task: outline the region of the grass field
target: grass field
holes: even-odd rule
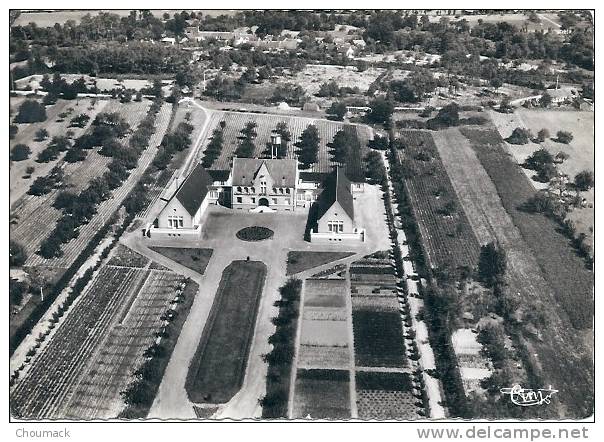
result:
[[[288,143],[287,158],[295,158],[297,147],[294,146],[303,130],[310,124],[314,124],[318,128],[320,138],[318,160],[306,172],[328,173],[335,164],[330,153],[329,145],[337,131],[343,128],[345,123],[304,117],[297,117],[236,112],[220,112],[213,113],[209,123],[207,134],[211,134],[221,121],[225,121],[223,148],[220,155],[213,164],[211,169],[218,170],[229,170],[232,158],[239,144],[240,131],[244,128],[247,122],[252,121],[257,122],[254,157],[260,157],[266,149],[271,133],[276,127],[279,122],[286,122],[291,135],[292,140]],[[347,163],[347,171],[354,174],[363,173],[363,159],[368,152],[367,142],[372,136],[370,127],[362,125],[355,125],[360,142],[361,148],[350,153]],[[200,162],[203,158],[203,152],[210,141],[209,135],[203,140],[203,149],[199,150],[196,161]],[[197,121],[193,121],[192,125],[197,125]]]
[[[293,417],[300,419],[306,418],[321,419],[347,419],[351,417],[350,403],[349,376],[348,371],[330,370],[309,370],[299,369],[297,373],[294,395]]]
[[[354,252],[325,252],[303,251],[288,251],[287,266],[287,275],[291,275],[338,260],[345,258],[354,254]]]
[[[503,138],[507,138],[516,127],[524,127],[531,130],[535,136],[539,130],[546,128],[550,133],[552,137],[539,144],[531,142],[525,145],[507,145],[508,150],[520,165],[523,161],[537,149],[544,148],[554,156],[560,152],[568,155],[568,159],[556,166],[560,172],[568,175],[571,182],[576,174],[584,170],[595,171],[595,155],[594,112],[567,110],[540,110],[520,108],[512,114],[501,114],[497,112],[490,112],[491,118]],[[576,225],[578,233],[584,233],[587,237],[589,244],[593,246],[594,207],[576,208],[568,216]],[[573,140],[568,144],[560,143],[554,140],[558,130],[570,131],[573,135]],[[594,203],[594,188],[588,191],[580,192],[581,196],[586,199],[588,203]],[[537,188],[545,188],[546,184],[531,180],[532,184]],[[532,170],[524,169],[527,175],[531,177],[536,173]]]
[[[170,247],[149,247],[154,251],[200,274],[204,274],[206,268],[212,255],[213,249],[186,248]]]
[[[267,269],[265,263],[254,261],[233,261],[223,272],[213,305],[200,342],[187,376],[186,388],[190,399],[194,402],[225,403],[239,390],[244,378],[250,344],[254,333],[257,309],[262,292]]]

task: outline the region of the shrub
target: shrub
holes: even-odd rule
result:
[[[41,104],[35,101],[31,100],[25,100],[19,108],[19,111],[14,120],[15,122],[20,123],[27,123],[42,122],[46,120],[47,118],[45,107]]]
[[[20,266],[24,264],[27,259],[27,254],[26,256],[25,248],[19,243],[15,241],[11,240],[9,243],[9,264],[11,267],[16,266]]]
[[[524,128],[518,127],[513,130],[512,134],[508,137],[507,141],[511,144],[523,145],[528,143],[532,137],[532,134],[530,130]]]
[[[48,138],[49,134],[48,130],[44,128],[40,128],[42,129],[38,129],[35,133],[35,141],[42,141]]]
[[[9,124],[9,137],[10,139],[14,139],[18,132],[18,126],[16,125],[11,124],[10,126]]]
[[[22,161],[28,159],[31,152],[30,148],[27,145],[23,144],[16,144],[11,151],[10,158],[13,161]]]
[[[595,182],[593,172],[587,170],[583,170],[576,175],[574,179],[574,183],[577,188],[582,191],[586,191],[594,186]]]
[[[558,131],[557,134],[557,141],[564,144],[568,144],[573,140],[573,136],[571,132],[567,131]]]

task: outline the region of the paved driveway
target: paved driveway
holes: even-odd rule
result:
[[[138,231],[124,236],[122,242],[141,253],[175,271],[191,278],[199,284],[199,291],[186,320],[174,350],[150,413],[149,418],[195,419],[195,414],[185,389],[186,376],[209,314],[224,268],[233,261],[248,258],[264,262],[267,266],[268,272],[257,316],[255,335],[251,345],[246,373],[241,390],[226,404],[221,407],[216,418],[245,418],[260,417],[261,409],[257,400],[265,394],[267,366],[261,359],[261,355],[270,352],[268,338],[275,331],[270,319],[277,315],[277,308],[272,305],[279,298],[278,289],[285,281],[287,251],[291,250],[346,251],[357,252],[357,257],[378,250],[388,248],[388,238],[383,217],[384,209],[376,187],[369,187],[368,192],[358,195],[355,204],[364,209],[355,211],[359,217],[359,225],[366,228],[368,241],[357,246],[321,245],[311,244],[302,240],[307,218],[307,212],[254,214],[213,206],[208,208],[201,240],[180,240],[183,247],[213,248],[214,252],[204,275],[197,274],[150,250],[148,246],[177,246],[174,240],[143,239]],[[247,242],[237,239],[235,235],[239,229],[254,225],[268,227],[276,233],[269,241]]]

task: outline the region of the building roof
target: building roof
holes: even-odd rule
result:
[[[198,164],[189,175],[178,189],[173,198],[177,199],[187,211],[190,215],[195,216],[208,192],[208,187],[213,184],[213,180],[209,173],[203,168],[201,164]]]
[[[232,186],[251,186],[258,172],[263,164],[265,164],[272,179],[277,186],[290,187],[295,187],[297,176],[297,160],[293,159],[268,159],[238,158],[233,158],[232,175]]]
[[[354,214],[353,197],[351,191],[351,185],[342,168],[338,167],[332,174],[331,173],[325,182],[323,191],[319,197],[317,202],[319,207],[318,218],[319,219],[332,207],[335,202],[338,202],[347,215],[354,221]]]

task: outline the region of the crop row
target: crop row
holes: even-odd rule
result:
[[[479,244],[463,211],[459,205],[457,196],[441,161],[430,133],[422,131],[403,131],[401,135],[405,148],[397,152],[402,165],[413,208],[418,221],[420,232],[428,254],[428,259],[432,267],[443,267],[450,266],[454,268],[462,266],[474,267],[478,262]]]
[[[103,267],[60,326],[55,335],[34,360],[31,367],[17,385],[10,397],[14,415],[29,418],[52,417],[61,406],[65,404],[65,398],[78,380],[85,366],[101,340],[106,336],[126,296],[132,292],[132,286],[136,287],[146,275],[145,271],[120,268]]]
[[[64,416],[82,419],[115,418],[124,406],[120,392],[126,389],[131,380],[132,372],[142,364],[144,351],[152,344],[162,326],[162,317],[175,297],[176,290],[181,277],[171,272],[151,272],[129,309],[112,329],[108,337],[98,349],[65,409]]]

